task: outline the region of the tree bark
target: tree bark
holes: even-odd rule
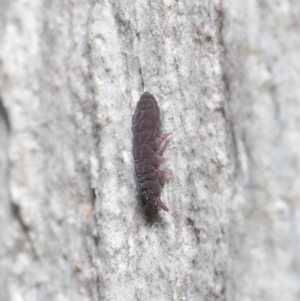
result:
[[[300,85],[300,1],[294,1],[175,1],[82,1],[0,0],[0,97],[3,103],[0,107],[0,228],[0,300],[60,300],[216,300],[241,301],[256,300],[295,301],[300,299]],[[174,132],[164,149],[165,165],[172,171],[162,190],[162,200],[170,210],[151,219],[145,214],[135,178],[132,151],[131,118],[137,101],[144,90],[153,93],[161,107],[163,132]]]

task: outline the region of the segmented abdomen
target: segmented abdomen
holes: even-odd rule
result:
[[[135,112],[132,119],[133,143],[133,155],[135,163],[135,169],[137,176],[139,187],[149,206],[155,208],[159,207],[165,210],[169,209],[161,202],[160,197],[161,188],[160,181],[161,173],[159,169],[159,157],[157,154],[160,144],[161,129],[160,112],[158,105],[153,95],[148,92],[144,92],[137,104]]]

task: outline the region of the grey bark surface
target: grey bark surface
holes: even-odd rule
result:
[[[204,300],[250,301],[255,300],[295,301],[300,299],[300,61],[300,1],[167,1],[44,1],[0,0],[0,253],[0,301],[35,300]],[[161,213],[151,221],[145,216],[135,180],[132,153],[131,119],[136,103],[144,90],[154,94],[161,108],[164,132],[174,132],[165,149],[166,165],[172,172],[163,189],[162,199],[171,211]]]

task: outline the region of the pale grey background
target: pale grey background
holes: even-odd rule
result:
[[[0,96],[9,118],[11,130],[7,128],[2,109],[0,118],[0,301],[126,300],[157,300],[295,301],[300,299],[300,33],[300,2],[295,0],[236,1],[232,0],[124,1],[0,0]],[[131,117],[140,95],[145,89],[154,94],[160,105],[163,117],[163,130],[174,133],[165,150],[166,165],[173,173],[163,189],[162,199],[171,211],[160,213],[158,219],[149,224],[143,214],[136,186],[131,148]]]

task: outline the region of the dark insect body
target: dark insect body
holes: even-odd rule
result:
[[[158,155],[159,148],[163,141],[171,134],[167,133],[161,136],[161,130],[160,111],[157,102],[152,94],[145,92],[142,95],[136,106],[136,109],[132,119],[133,145],[133,155],[135,163],[135,167],[139,188],[149,207],[154,210],[161,208],[166,211],[169,210],[160,198],[161,186],[160,182],[167,172],[159,169],[160,163],[164,162],[164,158]]]

